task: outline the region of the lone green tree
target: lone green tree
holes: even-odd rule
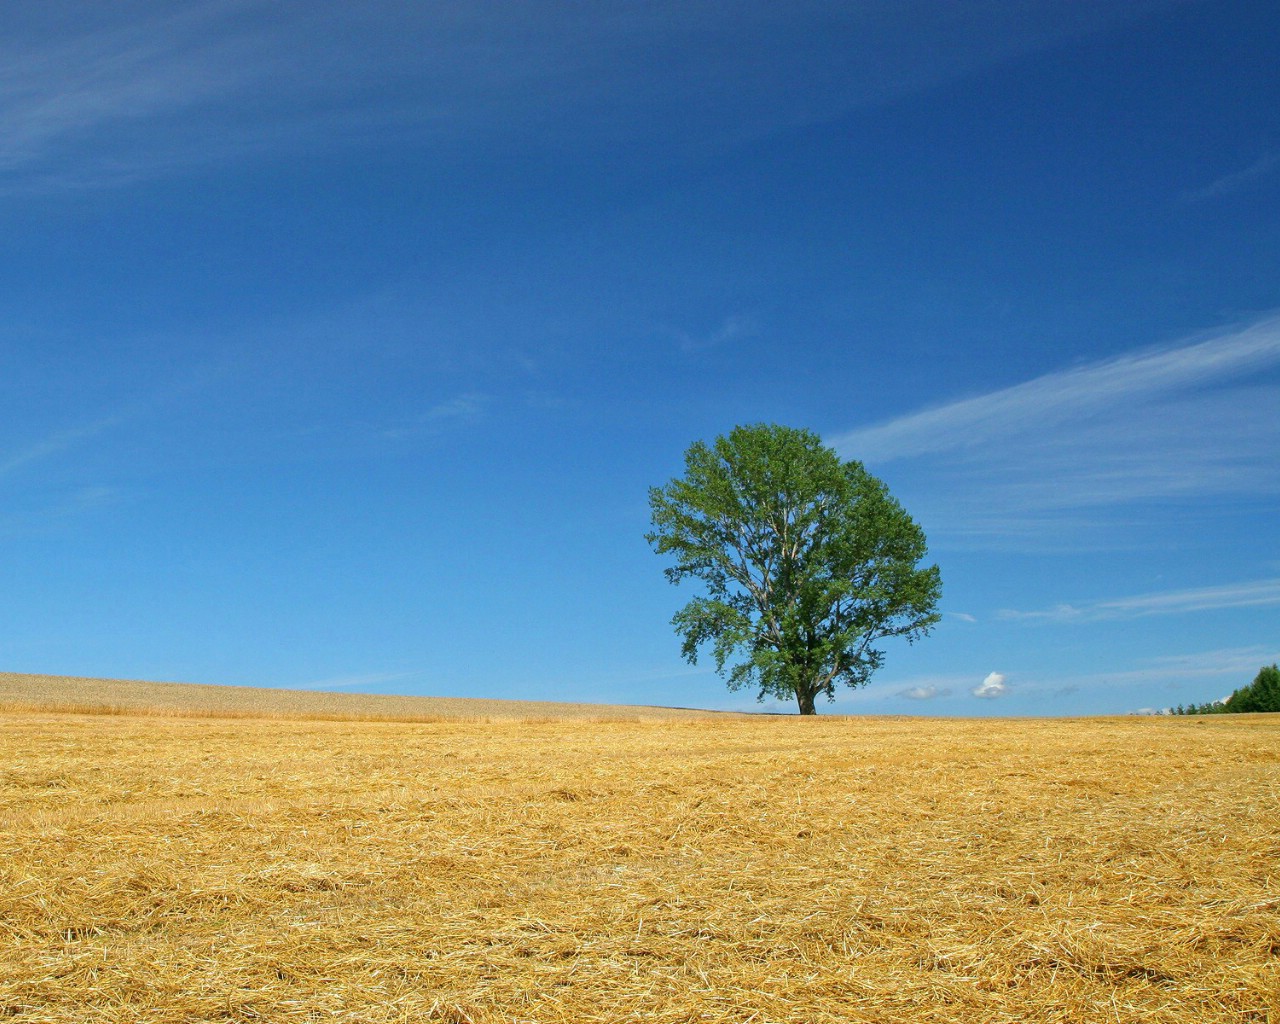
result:
[[[657,553],[675,559],[665,574],[674,585],[689,577],[703,582],[706,593],[691,600],[672,618],[687,661],[695,664],[700,647],[710,643],[717,667],[731,690],[757,686],[759,698],[795,699],[801,715],[815,714],[818,695],[834,699],[836,685],[862,686],[883,662],[882,640],[898,636],[910,642],[928,634],[940,617],[935,610],[942,589],[938,567],[919,567],[927,551],[924,533],[877,479],[857,461],[844,461],[814,433],[775,425],[740,426],[709,444],[697,441],[685,452],[685,474],[649,492],[653,528],[645,537]]]

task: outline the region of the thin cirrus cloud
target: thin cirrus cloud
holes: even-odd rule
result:
[[[148,160],[167,163],[185,114],[214,102],[233,100],[270,68],[250,37],[222,30],[218,8],[232,5],[202,4],[177,13],[124,4],[121,17],[103,22],[85,8],[79,34],[50,38],[34,24],[27,38],[12,30],[0,50],[0,170],[7,184],[19,175],[58,176],[68,181],[86,173],[101,179],[130,177],[132,163],[127,150],[147,137]],[[92,173],[73,165],[87,150],[96,154]]]
[[[1016,430],[1076,423],[1081,414],[1110,412],[1123,402],[1150,402],[1214,381],[1280,365],[1280,316],[1271,316],[1243,329],[1199,342],[1155,351],[1141,352],[1049,374],[1015,386],[908,415],[883,424],[847,432],[832,439],[832,444],[872,464],[979,447],[987,443],[1007,441]]]
[[[327,0],[301,4],[243,0],[208,0],[179,6],[148,0],[103,4],[82,0],[56,0],[12,17],[0,47],[0,186],[8,190],[111,185],[260,153],[399,139],[430,143],[502,139],[557,145],[587,137],[616,140],[618,133],[694,147],[732,144],[794,125],[821,122],[860,107],[923,89],[1169,5],[1174,0],[1138,0],[1122,6],[1095,0],[1032,0],[1012,16],[998,4],[961,9],[940,0],[850,5],[830,0],[800,0],[788,5],[669,0],[642,5],[609,0],[582,8],[559,4],[500,5],[494,0],[449,0],[421,5],[375,0],[356,5]]]
[[[1159,592],[1080,604],[1060,604],[1048,609],[1027,611],[1004,609],[999,614],[1000,618],[1008,620],[1039,621],[1064,623],[1089,622],[1267,606],[1280,604],[1280,577],[1234,584]]]
[[[302,684],[300,689],[322,691],[356,691],[379,687],[413,677],[417,673],[402,671],[396,672],[373,672],[353,674],[316,680]]]
[[[20,470],[62,454],[118,425],[122,421],[122,416],[110,416],[82,426],[59,430],[4,456],[0,456],[0,479]]]
[[[684,353],[694,353],[722,347],[760,334],[760,327],[754,318],[745,314],[731,314],[725,318],[717,328],[704,334],[698,335],[683,331],[672,331]]]
[[[1045,677],[1024,679],[1019,685],[1019,692],[1030,698],[1050,697],[1077,692],[1106,695],[1142,687],[1159,686],[1161,692],[1191,697],[1197,702],[1219,698],[1248,683],[1261,667],[1280,661],[1280,650],[1266,645],[1251,645],[1164,655],[1142,659],[1132,666],[1068,677]]]
[[[1072,510],[1098,509],[1137,501],[1280,493],[1280,331],[1280,316],[1272,314],[1242,328],[1166,348],[1140,351],[1048,374],[1023,383],[837,435],[830,441],[839,452],[874,466],[895,463],[920,468],[937,498],[940,520],[956,532],[1013,532],[1022,524],[1032,529],[1064,523]]]
[[[490,401],[488,395],[476,392],[467,392],[439,402],[412,419],[380,431],[382,438],[394,440],[437,433],[456,425],[477,422],[483,418]]]
[[[1145,660],[1139,667],[1105,674],[1094,678],[1110,683],[1139,684],[1155,680],[1162,681],[1196,680],[1229,677],[1240,680],[1239,685],[1245,685],[1261,667],[1280,660],[1280,650],[1262,645],[1254,645],[1155,657]]]
[[[950,688],[933,685],[921,685],[907,688],[899,691],[898,695],[909,699],[921,701],[950,696],[952,692]]]
[[[1192,203],[1208,201],[1237,193],[1247,188],[1255,182],[1268,176],[1280,168],[1280,151],[1272,151],[1264,154],[1242,169],[1222,176],[1203,186],[1185,193],[1182,198],[1184,202]]]

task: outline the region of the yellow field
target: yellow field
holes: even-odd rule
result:
[[[152,715],[307,718],[311,719],[433,721],[455,719],[536,718],[616,718],[629,719],[688,717],[704,717],[712,713],[685,709],[531,701],[387,695],[172,683],[23,674],[0,672],[0,707],[102,714],[141,713]]]
[[[411,723],[139,714],[70,714],[26,709],[0,712],[0,1018],[21,1022],[366,1021],[954,1022],[1280,1022],[1280,716],[1054,721],[985,721],[685,716],[520,717]]]

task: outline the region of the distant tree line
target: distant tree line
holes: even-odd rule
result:
[[[1261,669],[1251,684],[1236,690],[1224,700],[1170,709],[1170,713],[1176,715],[1193,715],[1266,712],[1280,712],[1280,667],[1273,664]]]

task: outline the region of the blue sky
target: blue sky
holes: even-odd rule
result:
[[[1140,2],[596,3],[51,3],[7,13],[0,39],[0,567],[0,663],[10,671],[414,693],[756,708],[751,694],[729,694],[707,664],[683,664],[669,620],[691,591],[669,587],[645,541],[648,487],[678,474],[687,445],[754,421],[808,427],[882,477],[925,529],[944,578],[944,620],[927,641],[894,649],[871,684],[822,709],[864,713],[1043,715],[1122,712],[1225,696],[1280,652],[1280,19],[1271,3]]]

